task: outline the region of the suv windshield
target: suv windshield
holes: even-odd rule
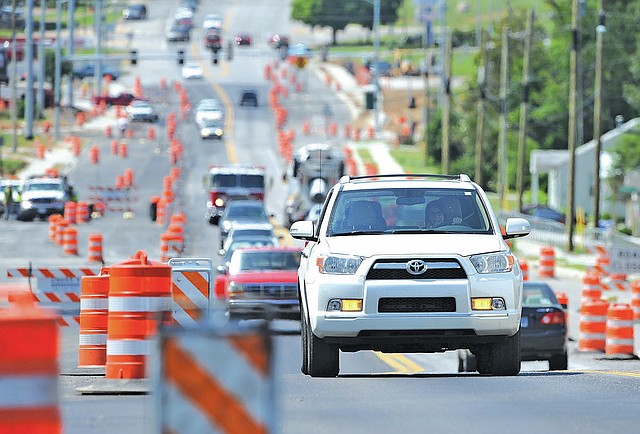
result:
[[[227,188],[232,187],[255,188],[264,188],[264,177],[261,175],[247,175],[225,174],[216,174],[212,176],[212,187],[222,187]]]
[[[33,183],[31,184],[27,184],[24,191],[62,191],[63,189],[61,184],[51,183]]]
[[[368,189],[340,192],[336,200],[328,225],[327,236],[367,233],[458,233],[491,234],[491,224],[487,212],[475,190],[449,189],[401,188],[403,189]]]

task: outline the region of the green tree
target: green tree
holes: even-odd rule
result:
[[[371,30],[373,26],[373,0],[293,0],[291,18],[312,26],[327,26],[332,28],[332,44],[336,45],[336,35],[339,30],[343,30],[348,24],[359,24]],[[395,23],[402,0],[381,0],[380,7],[380,24],[391,24]]]

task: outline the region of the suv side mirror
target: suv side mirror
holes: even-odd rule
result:
[[[526,219],[520,218],[508,218],[506,222],[505,230],[505,234],[503,236],[504,240],[522,237],[528,235],[531,231],[531,225]]]

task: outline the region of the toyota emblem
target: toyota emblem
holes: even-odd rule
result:
[[[419,275],[424,273],[427,269],[428,268],[427,263],[421,260],[412,260],[406,263],[406,269],[410,274],[415,275]]]

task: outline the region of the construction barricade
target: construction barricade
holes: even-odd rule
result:
[[[581,351],[604,351],[606,342],[606,325],[608,305],[606,301],[599,299],[593,299],[585,302],[581,305],[580,312],[579,336],[578,349]]]
[[[523,277],[523,281],[528,281],[529,279],[529,264],[527,260],[523,258],[519,259],[520,268],[522,272]]]
[[[544,246],[540,248],[540,255],[538,265],[538,275],[541,277],[553,278],[555,275],[555,249],[551,246]]]
[[[31,267],[27,268],[8,268],[6,277],[15,278],[26,278],[33,298],[41,308],[54,311],[58,314],[58,324],[62,326],[79,327],[80,298],[81,294],[80,282],[82,277],[96,275],[100,270],[92,267]]]
[[[195,328],[181,328],[173,327],[161,330],[159,342],[159,367],[154,372],[154,384],[159,396],[155,401],[157,407],[155,411],[159,431],[180,434],[229,433],[265,433],[276,432],[277,423],[276,400],[273,375],[272,344],[265,327],[217,328],[208,324],[202,324]]]
[[[29,297],[23,294],[12,299],[10,295],[11,306],[0,313],[0,391],[0,433],[36,434],[41,433],[57,434],[62,432],[61,416],[58,403],[58,381],[59,371],[58,358],[59,332],[55,315],[51,312],[35,307]]]
[[[147,360],[151,353],[151,348],[160,323],[169,324],[171,320],[171,267],[165,264],[148,260],[146,252],[138,251],[129,260],[110,266],[109,272],[110,278],[108,304],[107,348],[106,365],[106,379],[125,379],[146,378]]]
[[[108,269],[103,267],[97,276],[82,276],[81,283],[80,322],[78,357],[78,368],[85,368],[104,367],[106,362],[107,327],[108,317],[108,306],[109,278]]]
[[[640,280],[631,283],[631,306],[633,313],[635,322],[640,323]]]
[[[620,303],[615,303],[608,307],[606,325],[606,337],[605,354],[611,355],[613,354],[626,355],[630,355],[634,354],[634,343],[633,312],[631,308],[628,304]]]
[[[176,258],[168,260],[168,264],[172,270],[172,303],[173,319],[176,324],[183,326],[192,326],[207,318],[211,304],[215,299],[212,295],[213,269],[213,263],[211,259],[205,258]]]

